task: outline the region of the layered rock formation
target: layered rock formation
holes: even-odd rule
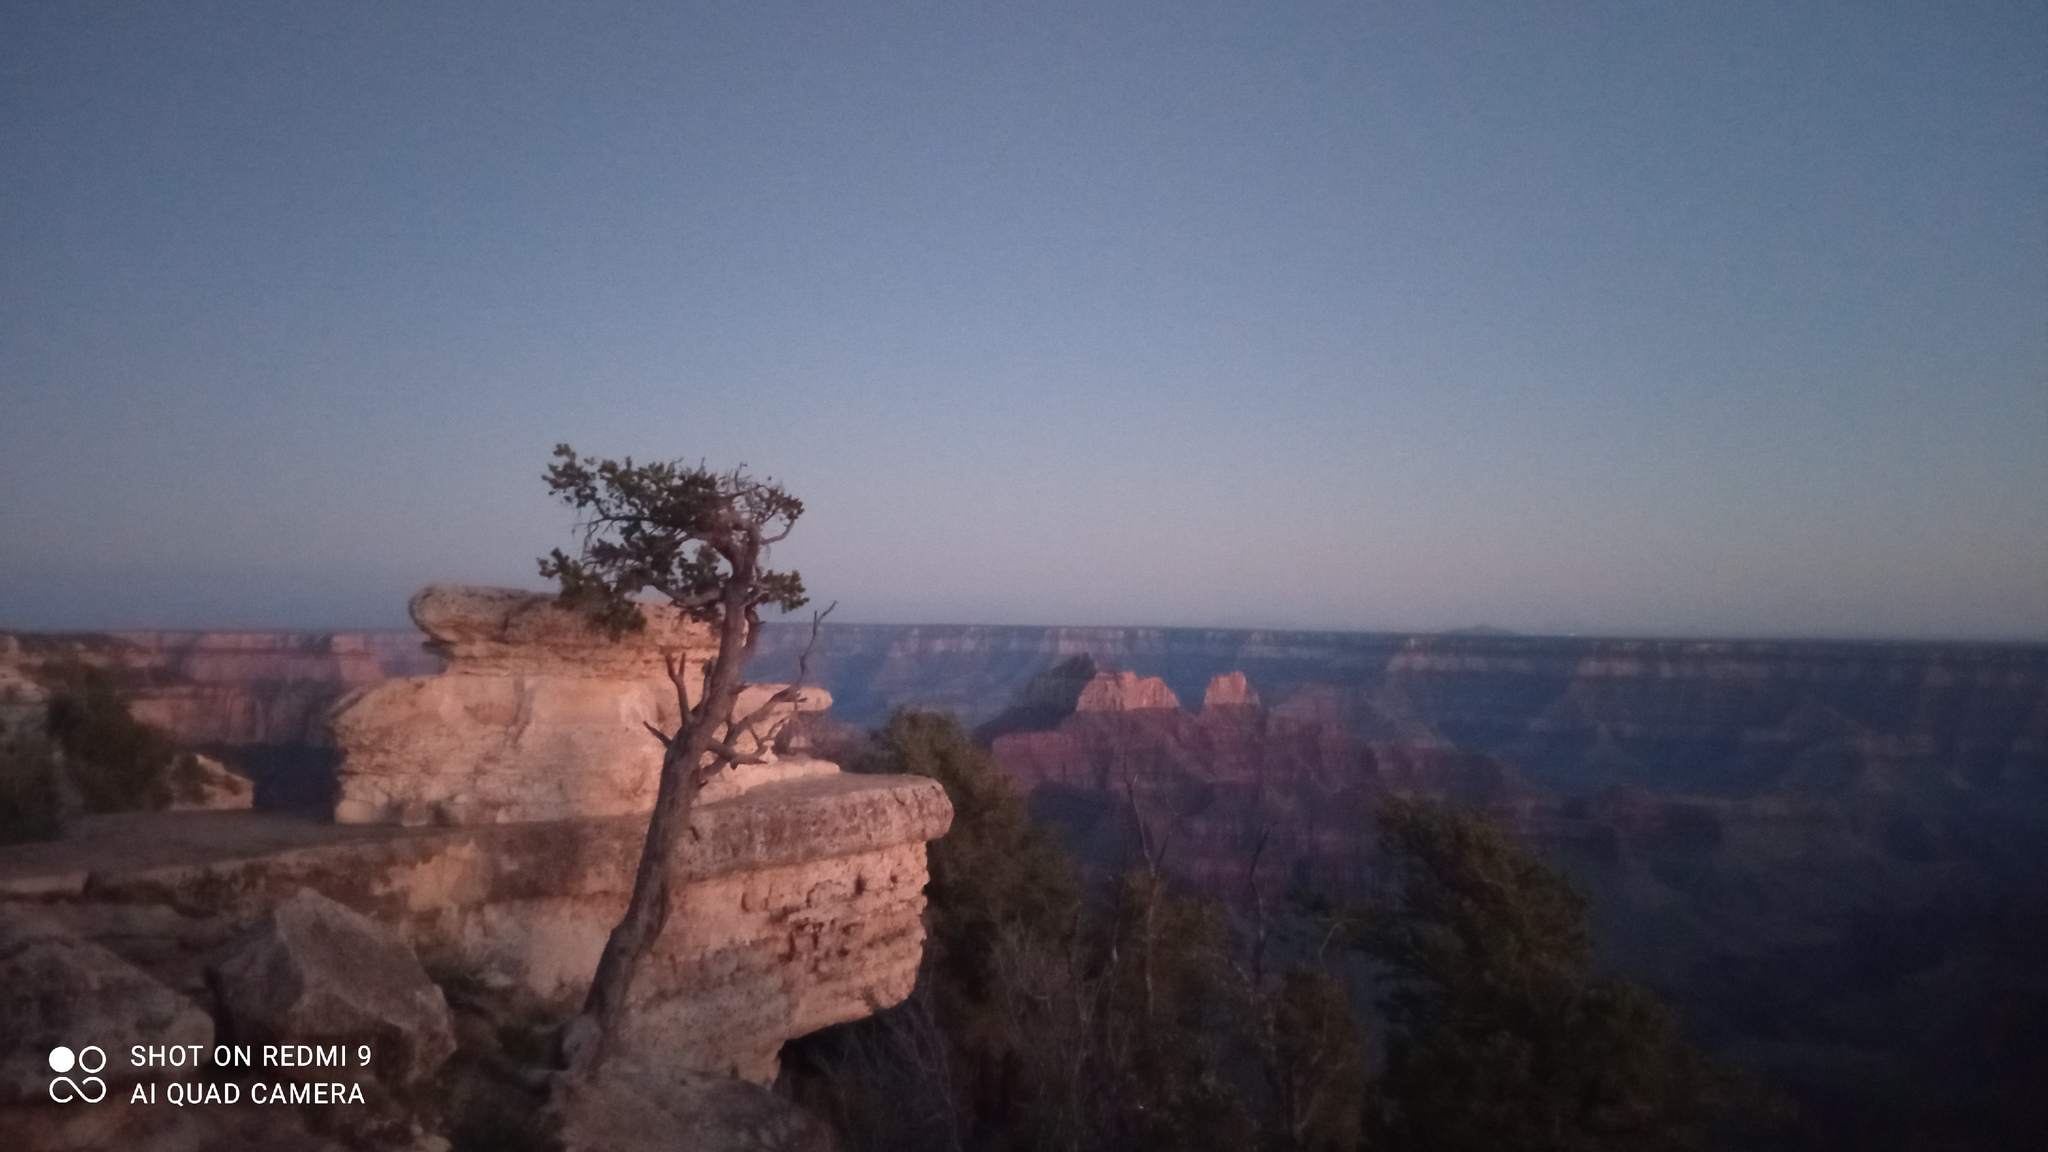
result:
[[[1017,704],[1047,669],[1080,658],[1162,680],[1181,700],[1199,699],[1212,677],[1238,670],[1280,712],[1312,706],[1368,741],[1451,748],[1510,761],[1539,787],[1591,798],[1616,785],[1699,791],[1730,797],[1754,794],[1811,770],[1813,749],[1840,744],[1950,760],[1977,774],[2027,776],[2048,772],[2048,644],[1638,640],[1589,638],[1137,628],[827,625],[812,663],[841,720],[877,726],[896,708],[936,708],[978,726]],[[793,669],[805,631],[771,628],[756,664],[763,677]]]
[[[1099,672],[1083,689],[1076,703],[1076,710],[1082,712],[1120,712],[1179,708],[1179,700],[1163,681],[1157,678],[1143,678],[1131,672]]]
[[[335,723],[345,787],[338,824],[264,812],[175,812],[84,818],[59,841],[0,848],[0,923],[26,909],[73,954],[107,957],[175,1009],[165,1020],[222,1021],[224,1036],[376,1030],[390,1008],[305,1000],[314,985],[340,989],[351,947],[320,942],[353,917],[366,918],[417,954],[428,970],[549,1006],[559,1019],[579,1005],[606,939],[626,906],[647,825],[660,746],[640,725],[675,722],[673,667],[693,699],[709,649],[695,625],[652,611],[648,631],[617,645],[533,594],[430,588],[413,611],[451,667],[443,676],[389,679],[347,700]],[[718,1076],[771,1082],[784,1040],[897,1003],[910,994],[922,953],[926,841],[946,832],[952,811],[941,786],[923,778],[842,775],[830,762],[782,754],[769,742],[775,721],[829,701],[814,691],[770,718],[757,749],[771,761],[731,774],[701,796],[676,855],[672,902],[663,928],[627,995],[629,1010],[611,1049],[624,1065],[651,1071],[634,1088],[650,1115],[688,1100]],[[38,1004],[52,978],[32,964],[12,987]],[[0,1131],[83,1133],[76,1123],[8,1128],[22,1118],[0,1108]],[[120,1019],[101,1029],[115,1045],[158,1025]],[[435,1050],[401,1065],[425,1070],[446,1045],[422,1040]],[[129,1127],[101,1135],[154,1139],[155,1129]],[[741,708],[763,702],[775,686],[755,687]],[[319,927],[302,924],[304,909],[327,909]]]
[[[663,750],[648,728],[673,732],[680,716],[673,667],[694,704],[701,692],[703,665],[717,650],[710,631],[664,606],[645,606],[646,630],[614,639],[545,596],[508,590],[436,586],[419,593],[410,606],[432,649],[449,659],[445,674],[387,681],[343,700],[332,719],[336,741],[343,751],[335,818],[344,823],[462,824],[618,815],[651,810]],[[770,762],[731,770],[708,784],[701,800],[716,801],[765,783],[833,773],[837,766],[801,756],[778,757],[771,737],[794,713],[828,708],[829,694],[808,688],[794,704],[778,706],[760,726],[760,740],[740,738],[739,751],[765,756]],[[761,684],[742,693],[737,715],[750,715],[781,687]]]
[[[489,986],[521,988],[566,1009],[582,996],[610,929],[624,910],[646,825],[640,816],[435,828],[326,825],[265,813],[189,813],[91,817],[64,841],[0,848],[0,907],[19,903],[132,961],[178,994],[209,1004],[206,967],[221,948],[307,887],[398,931],[432,968],[465,972]],[[925,841],[944,833],[952,814],[942,789],[931,780],[834,774],[765,785],[733,799],[698,806],[678,855],[678,892],[664,933],[631,996],[635,1050],[659,1052],[677,1067],[770,1080],[784,1039],[860,1016],[908,996],[921,952]]]
[[[1032,800],[1035,813],[1053,824],[1086,865],[1104,871],[1135,863],[1148,842],[1171,872],[1217,895],[1241,899],[1255,883],[1270,894],[1307,883],[1342,892],[1365,878],[1373,848],[1371,829],[1373,807],[1386,795],[1426,794],[1507,806],[1522,801],[1528,793],[1499,762],[1431,744],[1365,741],[1350,729],[1329,694],[1309,693],[1282,708],[1262,709],[1241,672],[1214,677],[1199,713],[1158,706],[1104,706],[1173,698],[1129,674],[1099,676],[1091,684],[1117,687],[1097,694],[1094,708],[1086,691],[1073,713],[1051,730],[1005,733],[992,741],[997,766]]]
[[[511,911],[490,900],[477,923],[438,929],[431,945],[559,1003],[580,993],[629,890],[645,815],[653,802],[662,749],[648,729],[674,730],[680,693],[694,706],[713,647],[708,630],[665,607],[643,606],[643,631],[610,637],[545,596],[504,590],[433,586],[414,597],[411,613],[450,664],[443,675],[390,681],[343,701],[333,721],[343,757],[338,822],[509,827],[489,874],[543,887],[551,903]],[[700,793],[668,923],[633,990],[622,1049],[681,1068],[771,1078],[781,1040],[899,1001],[908,994],[921,952],[925,841],[943,833],[951,814],[942,790],[926,779],[844,777],[830,762],[776,754],[772,735],[798,711],[823,709],[830,696],[813,689],[767,711],[758,732],[730,737],[739,750],[767,761],[726,770]],[[443,856],[398,887],[431,894],[424,908],[441,909],[484,880],[454,856]],[[738,716],[761,710],[781,686],[756,684],[741,695]]]
[[[1246,676],[1240,671],[1233,671],[1213,678],[1205,691],[1203,707],[1205,712],[1216,709],[1238,707],[1255,707],[1261,702],[1258,694],[1250,688]]]

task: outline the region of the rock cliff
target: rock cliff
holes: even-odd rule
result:
[[[534,594],[434,587],[414,600],[414,614],[450,667],[442,676],[388,678],[345,699],[334,723],[345,789],[334,824],[300,813],[172,812],[84,818],[59,841],[0,848],[0,926],[27,914],[55,954],[91,955],[150,989],[151,1021],[100,1020],[101,1044],[129,1045],[161,1016],[221,1023],[225,1034],[338,1029],[333,1005],[304,1006],[300,991],[262,986],[283,954],[316,956],[335,985],[334,950],[284,944],[291,909],[331,907],[329,924],[366,916],[443,977],[528,998],[563,1017],[577,1006],[629,895],[644,836],[660,746],[638,724],[674,722],[673,666],[694,695],[708,648],[700,628],[654,610],[645,633],[615,644]],[[944,790],[931,779],[841,774],[832,763],[763,749],[772,760],[717,781],[692,811],[665,924],[628,994],[629,1012],[612,1049],[624,1063],[702,1088],[708,1076],[772,1082],[784,1040],[874,1012],[908,997],[922,956],[926,841],[945,833],[952,815]],[[0,969],[0,1016],[20,1005],[47,1028],[43,968]],[[85,1133],[44,1105],[16,1114],[0,1100],[0,1132]],[[33,1054],[0,1045],[40,1092]],[[108,1130],[109,1137],[157,1139],[148,1125]],[[830,697],[813,691],[790,708],[823,708]],[[765,700],[773,686],[754,687],[742,707]]]
[[[1589,798],[1613,786],[1683,789],[1733,797],[1768,789],[1829,740],[1849,740],[1968,764],[1974,773],[2030,775],[2048,770],[2048,644],[1720,641],[1143,628],[827,625],[812,665],[840,720],[876,726],[896,707],[948,709],[973,726],[1011,709],[1048,668],[1083,658],[1162,681],[1180,700],[1202,699],[1213,676],[1238,671],[1277,712],[1317,711],[1371,742],[1443,747],[1509,761],[1538,787]],[[764,678],[787,673],[805,637],[800,628],[770,629],[756,664]]]
[[[695,703],[701,689],[704,662],[716,653],[710,631],[664,606],[645,606],[646,630],[614,639],[540,594],[436,585],[418,594],[410,606],[432,649],[448,656],[445,674],[389,680],[344,699],[333,716],[334,736],[342,751],[336,819],[345,823],[460,824],[620,815],[652,809],[662,749],[647,727],[673,731],[681,713],[668,669],[674,667]],[[837,766],[802,756],[778,757],[773,744],[741,739],[739,751],[764,755],[771,763],[733,769],[709,783],[701,799],[713,802],[767,782],[834,773]],[[764,740],[797,712],[828,708],[830,694],[808,688],[795,703],[781,707],[761,727]],[[738,712],[749,715],[781,686],[759,684],[742,693]]]
[[[1163,681],[1157,678],[1142,678],[1133,672],[1099,672],[1083,689],[1076,703],[1076,710],[1082,712],[1119,712],[1179,708],[1179,700]]]

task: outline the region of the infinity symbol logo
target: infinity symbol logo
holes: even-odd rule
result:
[[[49,1061],[52,1070],[58,1074],[50,1084],[49,1093],[52,1100],[59,1103],[68,1103],[78,1100],[95,1104],[106,1098],[107,1084],[97,1075],[105,1066],[107,1057],[102,1048],[90,1044],[74,1055],[70,1048],[61,1045],[50,1052]],[[67,1074],[75,1067],[87,1074],[78,1082],[74,1082]],[[64,1091],[60,1096],[60,1085]]]

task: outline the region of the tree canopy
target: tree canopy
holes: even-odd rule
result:
[[[544,478],[551,492],[579,513],[583,547],[577,557],[557,548],[539,562],[542,577],[557,581],[564,604],[579,608],[617,634],[645,626],[634,597],[650,590],[693,618],[715,623],[720,617],[726,584],[745,569],[742,607],[756,623],[762,606],[790,612],[808,602],[800,574],[753,568],[766,548],[786,538],[804,510],[802,502],[771,480],[753,478],[740,466],[723,473],[678,461],[635,464],[630,456],[618,461],[578,456],[568,444],[558,444]]]
[[[1392,988],[1386,1004],[1391,1031],[1382,1089],[1386,1143],[1390,1148],[1454,1152],[1591,1152],[1608,1149],[1680,1149],[1696,1145],[1717,1084],[1705,1061],[1683,1040],[1672,1012],[1636,984],[1594,978],[1585,902],[1566,877],[1519,846],[1499,824],[1478,813],[1396,802],[1380,815],[1381,844],[1394,879],[1391,899],[1368,920],[1360,942],[1386,967]]]

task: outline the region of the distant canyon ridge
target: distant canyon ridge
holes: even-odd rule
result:
[[[1047,682],[1060,663],[1084,656],[1097,670],[1134,672],[1198,711],[1214,677],[1235,674],[1282,725],[1316,724],[1362,743],[1483,757],[1544,793],[1568,799],[1598,797],[1618,787],[1736,799],[1807,787],[1871,786],[1930,763],[1971,788],[2040,779],[2048,769],[2048,645],[1789,641],[1705,641],[1118,628],[827,625],[814,658],[812,681],[832,693],[834,718],[857,729],[877,726],[899,707],[948,711],[990,739],[1011,731],[1055,729],[1075,709],[1083,685]],[[0,664],[72,655],[114,670],[138,717],[167,729],[187,745],[219,752],[273,786],[272,803],[290,803],[304,782],[263,779],[267,766],[327,745],[326,714],[342,696],[386,679],[437,673],[444,664],[416,632],[299,633],[138,631],[94,634],[0,634]],[[770,626],[750,674],[763,682],[792,678],[808,628]]]

